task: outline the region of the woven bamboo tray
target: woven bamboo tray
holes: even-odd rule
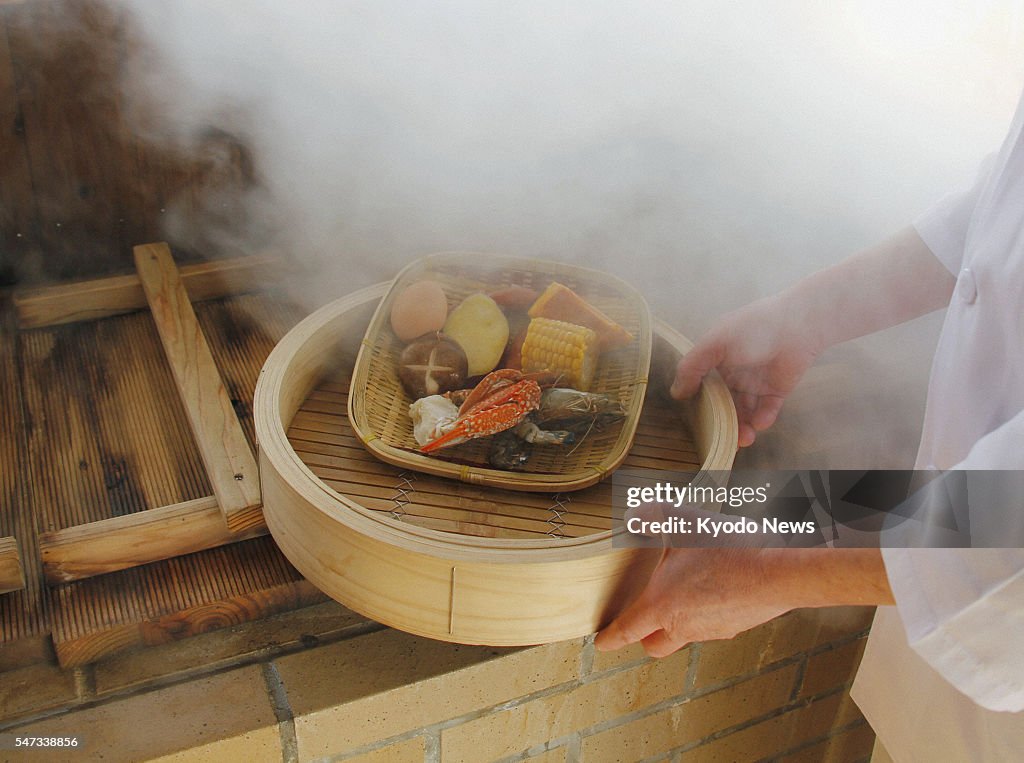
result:
[[[573,265],[543,260],[475,253],[440,253],[417,260],[399,273],[371,319],[354,368],[351,386],[356,393],[348,397],[349,419],[356,434],[373,454],[385,462],[426,473],[445,476],[474,484],[544,492],[578,490],[598,482],[622,463],[631,445],[643,406],[651,355],[651,324],[648,306],[642,296],[625,282],[603,273]],[[627,346],[601,354],[590,391],[618,398],[626,414],[623,421],[600,432],[592,432],[574,447],[536,447],[523,470],[514,472],[488,466],[489,441],[484,438],[425,455],[419,452],[407,408],[413,402],[398,380],[397,365],[404,344],[392,333],[389,320],[394,297],[412,283],[428,278],[443,284],[451,308],[471,294],[511,285],[527,286],[541,291],[552,281],[563,283],[632,333],[635,339]]]
[[[643,587],[658,554],[612,545],[610,480],[567,494],[525,492],[472,485],[383,463],[365,449],[349,423],[346,406],[354,362],[367,326],[388,286],[383,284],[360,291],[325,306],[298,324],[274,349],[263,368],[255,394],[254,410],[266,523],[279,547],[300,572],[321,590],[351,608],[378,621],[420,635],[456,642],[510,646],[550,642],[589,634],[607,622]],[[652,389],[644,405],[624,467],[696,472],[731,468],[737,441],[736,416],[729,393],[719,378],[711,376],[696,399],[678,404]],[[690,344],[666,324],[653,322],[653,378],[662,378]]]

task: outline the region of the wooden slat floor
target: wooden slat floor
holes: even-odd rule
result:
[[[36,538],[36,523],[30,504],[25,474],[27,466],[26,448],[27,428],[23,413],[21,391],[16,361],[17,332],[12,312],[7,303],[0,301],[0,536],[14,536],[19,545],[27,585],[24,589],[0,595],[0,670],[26,662],[44,660],[49,653],[48,620],[45,614],[42,578]]]
[[[21,544],[29,585],[25,591],[0,596],[0,669],[47,656],[50,642],[63,666],[83,664],[128,647],[155,644],[323,600],[323,596],[297,574],[267,537],[50,588],[42,585],[35,534],[210,495],[211,491],[148,312],[17,333],[5,304],[0,344],[3,404],[0,490],[0,534],[14,534]],[[250,407],[259,370],[274,344],[301,315],[268,295],[244,295],[196,305],[196,311],[250,444],[256,444]]]

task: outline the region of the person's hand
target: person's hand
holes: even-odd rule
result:
[[[745,447],[753,444],[757,433],[766,430],[774,424],[785,399],[794,388],[820,352],[811,327],[803,325],[798,317],[789,312],[790,306],[780,298],[766,298],[727,315],[702,338],[679,362],[670,392],[673,397],[683,400],[696,394],[704,377],[713,369],[717,369],[732,393],[736,405],[739,427],[738,446]]]
[[[775,617],[791,608],[761,590],[760,549],[709,549],[672,548],[666,549],[643,593],[595,638],[595,647],[602,651],[614,650],[639,641],[649,656],[656,657],[667,656],[691,642],[731,638],[741,632]]]
[[[834,549],[830,548],[711,549],[667,548],[641,595],[595,637],[595,648],[607,652],[639,641],[651,657],[664,657],[691,642],[729,638],[796,608],[844,605],[888,605],[894,602],[879,548]]]

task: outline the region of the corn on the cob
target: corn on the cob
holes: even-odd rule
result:
[[[592,382],[597,363],[598,349],[598,335],[591,329],[563,321],[544,318],[533,318],[529,324],[522,349],[522,370],[527,373],[546,371],[561,375],[558,386],[570,387],[587,392]]]
[[[597,334],[600,351],[604,351],[626,345],[633,341],[632,334],[566,286],[557,282],[552,282],[530,307],[528,313],[531,318],[542,317],[566,321],[593,329]]]

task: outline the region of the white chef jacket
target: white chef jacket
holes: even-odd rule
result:
[[[852,694],[894,761],[1005,761],[1024,758],[1024,549],[895,549],[883,549],[883,558],[897,607],[880,607]],[[957,279],[932,367],[918,469],[1024,469],[1024,101],[1022,97],[1005,143],[984,165],[974,188],[945,198],[915,223],[919,235]],[[1019,517],[1024,511],[1024,497],[1005,509]]]

